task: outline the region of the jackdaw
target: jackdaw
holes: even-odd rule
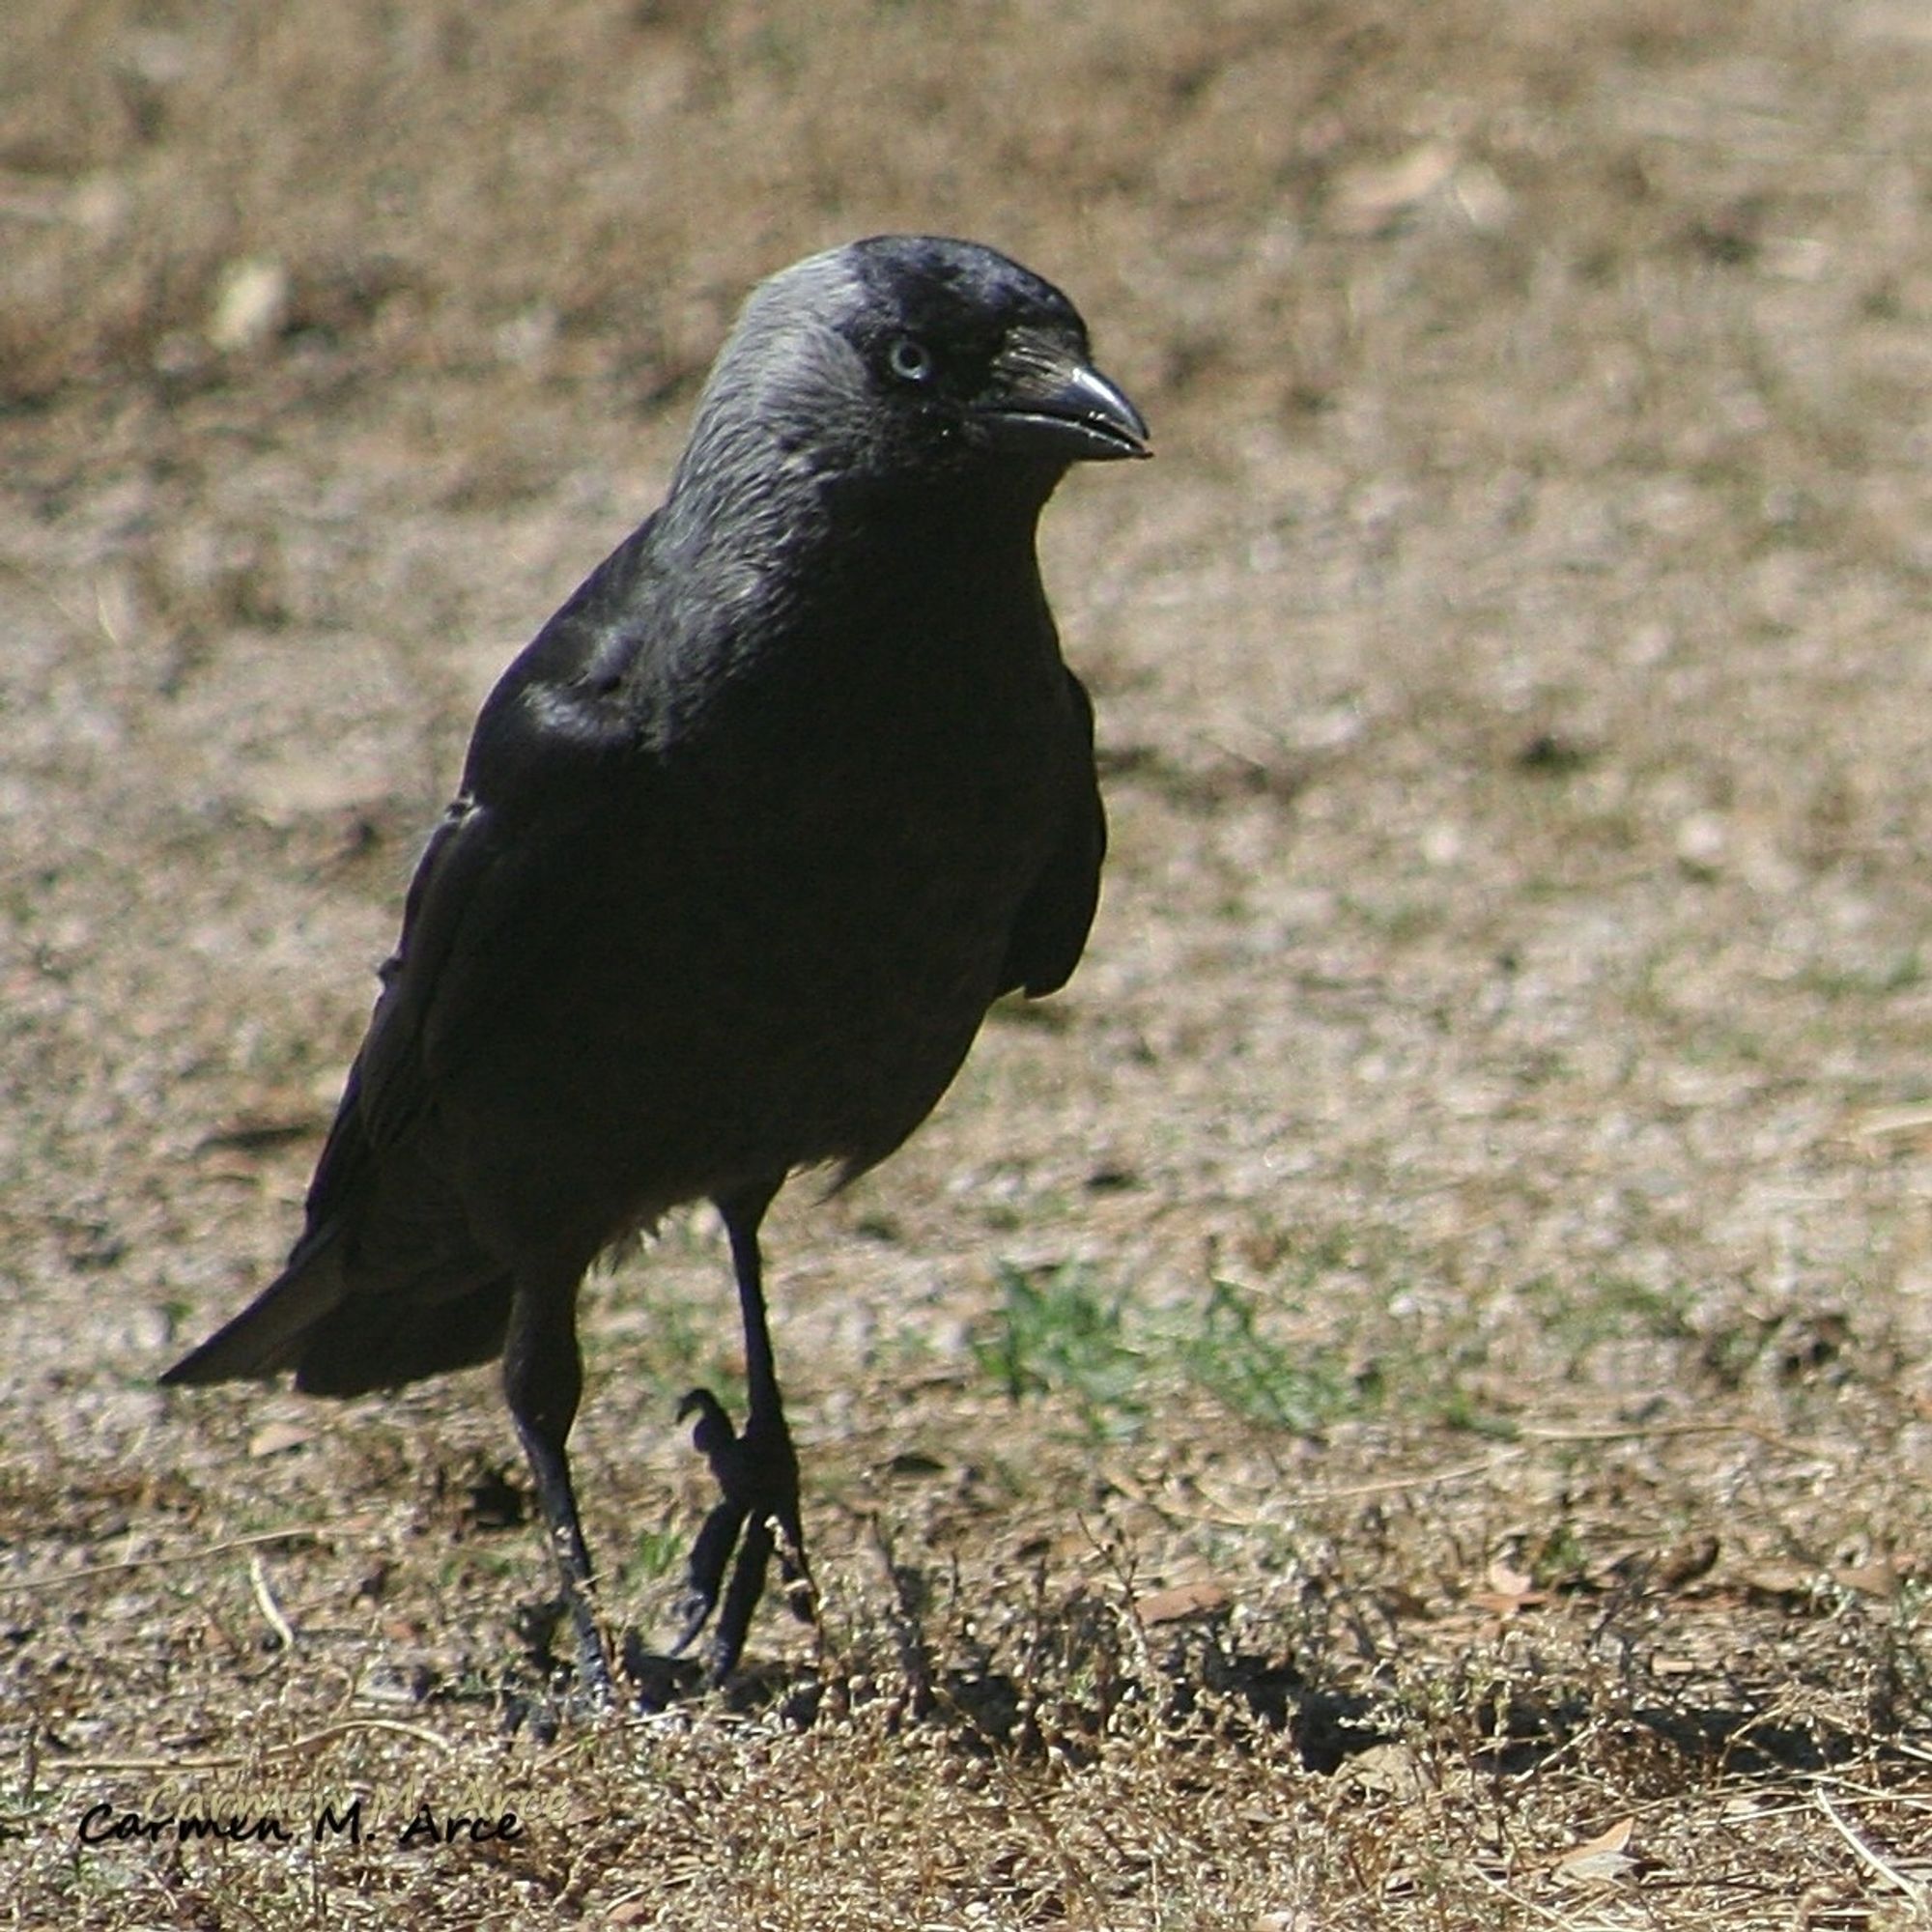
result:
[[[887,235],[810,257],[756,288],[710,374],[665,503],[590,575],[515,661],[480,710],[457,796],[429,840],[407,895],[399,940],[306,1198],[305,1225],[283,1272],[252,1304],[161,1378],[177,1385],[294,1372],[297,1389],[342,1398],[503,1357],[503,1381],[560,1571],[586,1691],[608,1700],[611,1683],[565,1449],[582,1391],[576,1299],[591,1263],[680,1204],[708,1198],[724,1218],[742,1308],[750,1409],[741,1434],[709,1390],[682,1404],[722,1493],[692,1549],[681,1651],[717,1612],[709,1662],[717,1680],[735,1666],[776,1546],[790,1580],[804,1577],[797,1467],[768,1336],[758,1233],[767,1207],[793,1170],[829,1165],[840,1185],[889,1155],[934,1108],[997,998],[1054,992],[1075,968],[1094,911],[1105,837],[1087,693],[1064,664],[1036,558],[1036,522],[1070,464],[1149,455],[1143,417],[1091,361],[1083,319],[1058,289],[991,248],[952,240]]]

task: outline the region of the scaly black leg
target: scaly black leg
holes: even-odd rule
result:
[[[582,1393],[582,1361],[575,1329],[576,1278],[559,1289],[554,1276],[540,1284],[518,1282],[504,1355],[503,1388],[535,1481],[540,1505],[577,1640],[581,1688],[599,1706],[611,1700],[611,1681],[603,1644],[593,1614],[594,1581],[580,1520],[565,1447]]]
[[[744,1321],[750,1412],[743,1433],[734,1432],[724,1406],[708,1390],[693,1390],[679,1406],[680,1420],[696,1414],[695,1443],[710,1464],[722,1494],[693,1545],[686,1600],[686,1623],[673,1651],[686,1649],[716,1611],[719,1620],[711,1641],[711,1678],[722,1683],[738,1662],[776,1545],[785,1583],[799,1592],[810,1615],[810,1577],[805,1560],[798,1492],[798,1467],[777,1379],[764,1299],[758,1228],[778,1182],[717,1203],[727,1230]]]

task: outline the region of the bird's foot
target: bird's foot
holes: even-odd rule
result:
[[[708,1462],[722,1492],[692,1548],[684,1604],[685,1623],[671,1654],[682,1653],[717,1612],[710,1647],[710,1678],[722,1684],[737,1662],[775,1551],[790,1605],[803,1620],[813,1620],[814,1603],[800,1523],[796,1456],[781,1415],[771,1427],[754,1415],[742,1434],[735,1431],[722,1404],[708,1390],[689,1393],[679,1406],[679,1420],[696,1416],[694,1442]]]
[[[601,1712],[611,1709],[614,1701],[612,1679],[605,1647],[587,1605],[578,1598],[570,1605],[579,1644],[578,1676],[578,1694],[588,1707]]]
[[[556,1653],[555,1637],[571,1607],[569,1598],[562,1595],[524,1607],[516,1623],[527,1650],[526,1661],[542,1688],[533,1689],[527,1682],[499,1689],[497,1694],[503,1730],[508,1734],[526,1733],[543,1743],[553,1743],[565,1729],[596,1724],[615,1714],[658,1715],[699,1689],[706,1672],[697,1661],[649,1649],[635,1630],[624,1629],[609,1661],[601,1641],[589,1649],[581,1628],[576,1671]]]
[[[528,1606],[517,1619],[530,1663],[553,1687],[544,1701],[557,1714],[578,1717],[599,1716],[614,1708],[617,1701],[611,1670],[591,1605],[578,1589],[569,1588],[543,1604]],[[567,1670],[554,1648],[556,1627],[568,1617],[576,1639],[577,1659],[574,1684],[568,1680]]]

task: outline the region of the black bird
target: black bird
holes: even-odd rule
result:
[[[1091,363],[1084,322],[1059,290],[986,246],[929,237],[878,237],[804,260],[755,289],[711,373],[665,503],[593,572],[509,668],[480,711],[458,795],[429,840],[408,894],[399,942],[307,1195],[305,1225],[283,1273],[257,1300],[161,1378],[177,1385],[294,1372],[297,1389],[345,1397],[502,1357],[505,1393],[531,1467],[579,1643],[581,1682],[598,1698],[611,1693],[565,1447],[581,1396],[578,1288],[596,1257],[686,1201],[710,1199],[726,1227],[745,1327],[750,1416],[741,1435],[708,1390],[682,1405],[723,1492],[692,1553],[683,1649],[717,1610],[711,1663],[720,1679],[736,1664],[776,1543],[794,1581],[803,1560],[797,1470],[769,1340],[757,1232],[769,1203],[794,1169],[831,1164],[838,1185],[890,1154],[928,1114],[957,1070],[992,1001],[1053,992],[1074,970],[1094,914],[1105,838],[1087,694],[1063,662],[1036,559],[1036,521],[1070,464],[1150,454],[1142,416]]]

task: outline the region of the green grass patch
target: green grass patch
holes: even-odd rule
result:
[[[1126,1289],[1111,1287],[1088,1264],[1071,1263],[1045,1268],[1000,1265],[1001,1307],[974,1344],[975,1359],[1015,1404],[1042,1397],[1068,1405],[1084,1433],[1099,1440],[1136,1435],[1164,1397],[1179,1387],[1200,1390],[1248,1420],[1292,1432],[1310,1433],[1364,1407],[1375,1396],[1334,1345],[1294,1345],[1268,1331],[1266,1297],[1216,1276],[1186,1302],[1144,1309]]]

